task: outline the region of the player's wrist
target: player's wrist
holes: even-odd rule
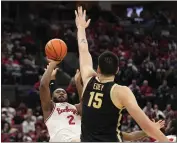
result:
[[[85,30],[86,28],[82,26],[77,26],[77,29],[80,30]]]
[[[53,61],[49,63],[49,67],[50,66],[55,68],[57,66],[57,62]]]

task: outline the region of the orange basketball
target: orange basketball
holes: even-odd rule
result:
[[[65,57],[67,53],[67,46],[63,40],[59,39],[53,39],[49,41],[48,42],[45,47],[45,52],[48,59],[54,60],[56,61],[63,60],[64,56]]]

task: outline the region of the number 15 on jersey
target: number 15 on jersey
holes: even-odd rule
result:
[[[102,104],[102,102],[103,94],[94,92],[90,92],[90,96],[88,104],[89,107],[91,107],[91,106],[98,109],[101,108]]]

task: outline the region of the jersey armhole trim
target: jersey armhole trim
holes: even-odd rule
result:
[[[125,108],[124,107],[120,105],[116,106],[112,100],[112,96],[113,90],[117,85],[116,82],[111,88],[110,93],[110,97],[112,102],[115,107],[121,110]]]
[[[91,79],[92,77],[93,79],[93,76],[89,78],[88,79],[83,88],[81,98],[82,98],[86,88],[88,84]]]
[[[56,107],[56,103],[54,103],[54,106],[51,112],[47,118],[48,119],[45,119],[44,123],[46,124],[49,119],[52,115]]]

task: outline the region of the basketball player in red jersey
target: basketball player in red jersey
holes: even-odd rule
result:
[[[128,87],[119,85],[114,82],[115,75],[118,71],[118,61],[117,56],[110,52],[105,52],[101,54],[98,60],[98,64],[97,73],[93,70],[93,65],[91,56],[88,49],[88,45],[86,37],[85,30],[88,26],[91,20],[86,21],[86,11],[83,12],[82,7],[78,7],[78,11],[75,11],[76,19],[76,25],[78,30],[77,37],[78,35],[79,57],[81,74],[84,86],[82,96],[82,109],[81,132],[81,142],[105,142],[109,141],[114,142],[122,142],[122,133],[120,130],[121,125],[122,113],[123,108],[126,108],[129,113],[135,120],[148,136],[154,138],[159,141],[168,141],[167,137],[157,128],[153,122],[149,119],[138,105],[134,95]]]

